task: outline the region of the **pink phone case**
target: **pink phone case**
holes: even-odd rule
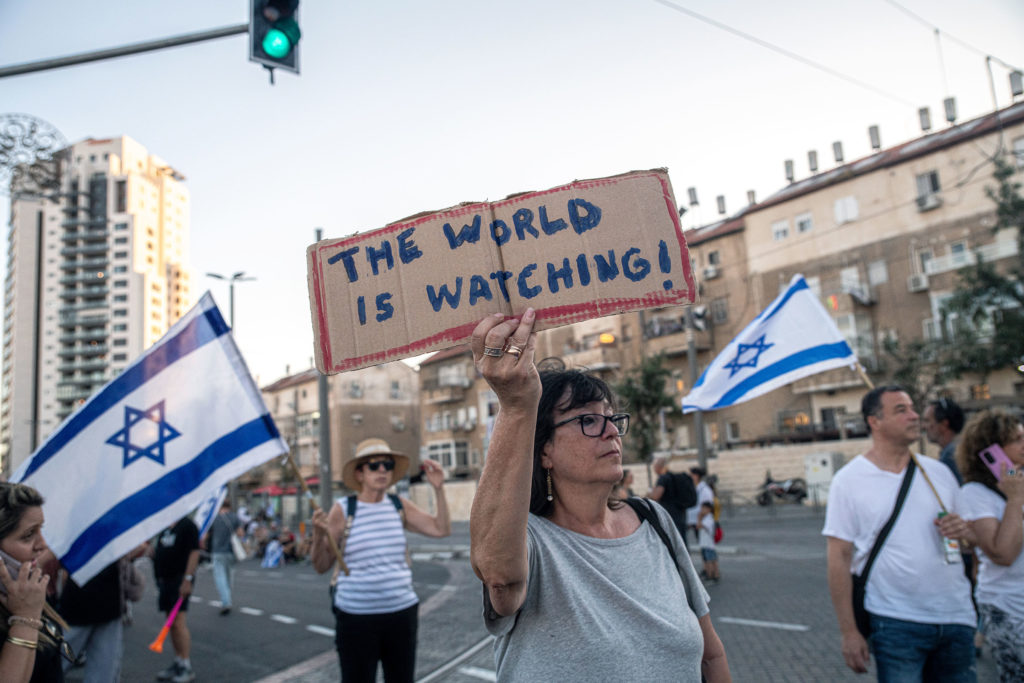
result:
[[[997,481],[1001,479],[1000,465],[1005,463],[1007,471],[1014,470],[1014,465],[999,444],[992,444],[978,453],[978,456],[993,474],[996,477]]]

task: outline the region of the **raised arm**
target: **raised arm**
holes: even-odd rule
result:
[[[448,537],[451,533],[451,522],[443,484],[444,480],[444,473],[439,463],[433,460],[423,460],[423,465],[426,478],[433,488],[435,493],[437,513],[434,517],[406,499],[403,504],[406,510],[406,525],[410,530],[427,536],[438,537]]]
[[[499,406],[485,463],[473,502],[470,521],[472,567],[487,589],[492,607],[501,616],[513,615],[525,600],[528,569],[526,534],[533,469],[533,448],[540,389],[539,375],[534,364],[535,335],[531,333],[536,313],[528,308],[520,320],[491,316],[482,321],[473,332],[472,347],[476,366],[498,397]],[[497,357],[483,354],[485,348],[503,349],[507,341],[524,348],[520,357],[506,352]]]

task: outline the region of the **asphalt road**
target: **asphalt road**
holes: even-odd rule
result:
[[[721,584],[709,587],[713,621],[726,647],[734,681],[771,682],[868,681],[874,678],[858,676],[846,669],[839,652],[839,640],[827,588],[821,512],[808,507],[781,506],[773,509],[739,508],[722,522],[726,534],[720,546]],[[307,564],[266,571],[250,560],[235,573],[235,611],[221,618],[209,568],[202,569],[189,617],[193,641],[193,665],[199,681],[240,681],[325,683],[339,679],[333,647],[333,618],[328,607],[327,577],[316,575]],[[414,554],[414,585],[421,599],[417,673],[419,682],[477,683],[495,678],[490,640],[481,622],[481,588],[468,563],[468,524],[456,523],[453,537],[441,541],[409,535]],[[136,624],[126,630],[123,681],[148,681],[172,659],[169,641],[162,655],[147,650],[162,624],[151,583],[142,602],[136,605]],[[990,655],[979,660],[979,681],[985,683],[996,678]],[[69,680],[81,680],[79,672],[72,672]]]

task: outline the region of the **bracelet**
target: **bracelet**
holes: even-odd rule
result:
[[[16,615],[12,615],[7,620],[8,626],[13,626],[17,624],[22,624],[33,628],[39,631],[43,626],[43,622],[39,619]]]
[[[37,649],[37,642],[15,637],[9,635],[6,640],[14,645],[23,647],[34,650]]]

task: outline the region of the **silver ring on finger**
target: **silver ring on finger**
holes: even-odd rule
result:
[[[503,351],[501,348],[491,347],[484,346],[483,353],[484,356],[487,356],[499,358],[503,355]]]

